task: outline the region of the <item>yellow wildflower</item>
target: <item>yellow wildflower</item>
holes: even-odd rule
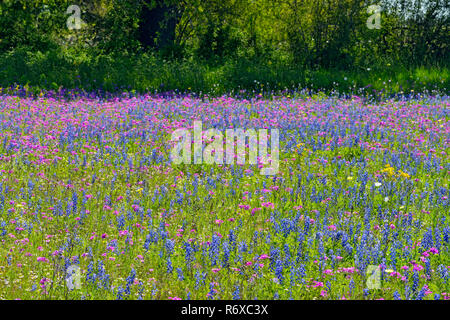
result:
[[[395,172],[395,169],[388,164],[387,164],[383,170],[381,171],[386,173],[390,176],[393,176]]]
[[[400,176],[407,179],[410,178],[410,175],[406,173],[401,170],[398,171]]]

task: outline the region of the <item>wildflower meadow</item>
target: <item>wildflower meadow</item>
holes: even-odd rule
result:
[[[232,97],[131,95],[105,98],[89,96],[70,99],[48,96],[28,97],[0,94],[0,299],[66,299],[223,300],[240,299],[351,300],[397,299],[450,300],[450,199],[450,101],[448,96],[436,94],[402,96],[377,100],[362,96],[307,95],[298,93],[270,98],[258,96],[243,98]],[[203,132],[199,150],[217,153],[207,146],[215,140],[204,135],[208,128],[223,132],[228,129],[266,129],[270,135],[277,129],[279,142],[278,167],[274,174],[262,174],[261,158],[255,164],[248,161],[249,141],[245,147],[246,162],[173,163],[170,156],[174,146],[172,135],[178,128],[193,133],[194,121],[201,121]],[[271,139],[267,139],[267,152],[273,155]]]

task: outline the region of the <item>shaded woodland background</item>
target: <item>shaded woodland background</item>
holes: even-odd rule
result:
[[[127,90],[172,90],[220,93],[236,90],[279,90],[295,87],[311,87],[346,91],[356,87],[369,86],[379,90],[416,90],[448,87],[448,75],[450,32],[449,28],[450,2],[446,0],[383,0],[377,1],[337,0],[190,0],[181,1],[107,0],[92,1],[56,0],[3,0],[0,5],[0,86],[4,87],[18,84],[40,89],[73,88],[110,91]],[[82,25],[80,30],[71,30],[65,25],[70,15],[65,12],[70,5],[78,5],[81,10]],[[366,9],[373,4],[381,5],[381,29],[369,29],[366,24],[371,15]]]

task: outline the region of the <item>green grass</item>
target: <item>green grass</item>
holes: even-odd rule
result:
[[[177,60],[167,60],[147,53],[130,56],[108,55],[97,55],[71,51],[32,52],[22,49],[18,49],[0,56],[0,87],[6,87],[17,84],[30,86],[36,92],[43,90],[55,90],[61,87],[68,89],[81,89],[88,91],[104,90],[109,92],[128,91],[134,90],[138,92],[158,92],[176,90],[184,92],[206,93],[210,95],[221,95],[225,93],[236,93],[243,89],[252,93],[268,93],[299,88],[307,88],[329,92],[333,90],[343,93],[356,92],[361,87],[370,92],[396,93],[421,92],[427,90],[436,90],[447,92],[449,85],[449,71],[447,67],[434,66],[426,67],[406,67],[389,65],[377,66],[370,68],[361,68],[353,67],[348,70],[309,70],[298,66],[266,61],[251,61],[242,59],[218,61],[214,63],[203,62],[195,59]]]

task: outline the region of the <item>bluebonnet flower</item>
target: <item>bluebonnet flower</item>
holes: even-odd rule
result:
[[[224,255],[223,253],[222,266],[224,267],[228,267],[229,265],[229,263],[230,251],[228,242],[223,242],[223,244],[222,244]]]
[[[77,211],[77,207],[78,197],[76,192],[73,192],[72,195],[72,211],[74,215]]]
[[[1,234],[0,234],[2,237],[6,235],[7,233],[6,228],[7,224],[3,221],[2,222],[1,220],[0,225]]]
[[[134,219],[134,215],[133,211],[129,210],[128,209],[127,215],[127,219],[128,221],[132,221]]]
[[[194,249],[193,248],[189,242],[184,242],[183,247],[184,245],[185,253],[185,261],[188,266],[189,267],[194,258],[193,253],[194,253]]]
[[[234,230],[235,229],[230,229],[228,237],[229,239],[229,243],[231,247],[232,250],[234,250],[236,246],[237,240],[236,234]]]
[[[275,264],[275,274],[278,279],[280,283],[281,284],[282,284],[284,279],[283,274],[283,265],[282,261],[278,259]]]
[[[363,273],[365,273],[367,265],[367,259],[366,261],[367,256],[365,254],[366,248],[364,243],[362,242],[357,246],[356,251],[356,255],[355,257],[356,261],[356,265],[359,270]]]
[[[425,295],[426,288],[424,286],[419,292],[417,296],[416,300],[423,300],[423,299]]]
[[[422,247],[427,250],[433,247],[433,233],[431,228],[429,228],[425,233],[422,239],[421,244]]]
[[[143,300],[144,287],[142,282],[140,280],[138,287],[138,300]]]
[[[168,234],[166,230],[165,231],[165,226],[164,222],[161,221],[159,226],[158,228],[158,232],[161,239],[165,239],[166,238]]]
[[[118,230],[122,230],[125,224],[125,218],[122,213],[121,215],[117,217],[117,226]]]
[[[258,231],[255,231],[252,238],[253,242],[253,246],[255,247],[259,244],[257,243],[258,237]]]
[[[105,289],[109,289],[110,283],[110,275],[105,273],[101,279],[101,285],[99,282],[98,287],[102,286],[104,290]]]
[[[363,289],[363,293],[364,297],[366,297],[370,294],[370,290],[368,289]]]
[[[441,250],[442,241],[441,236],[442,234],[439,228],[437,226],[434,233],[435,237],[434,241],[435,243],[435,247],[439,250]]]
[[[300,264],[300,265],[297,270],[297,280],[302,282],[305,280],[303,280],[306,276],[307,275],[306,272],[305,266],[304,264]]]
[[[450,240],[450,228],[449,226],[445,226],[447,227],[444,227],[442,233],[442,237],[444,242],[448,243],[450,242],[449,238]]]
[[[240,289],[239,285],[236,285],[232,295],[234,301],[235,300],[239,300],[240,298]]]
[[[72,203],[71,203],[69,198],[66,198],[67,203],[66,212],[66,216],[69,217],[72,211]]]
[[[178,279],[179,281],[183,281],[184,279],[183,270],[181,268],[177,268],[176,270],[178,275]]]
[[[390,252],[391,262],[391,266],[395,269],[396,269],[397,259],[397,249],[399,245],[399,241],[396,241],[392,247],[391,248]]]
[[[116,299],[119,300],[123,300],[125,290],[124,292],[124,289],[120,286],[119,285],[117,292],[117,294]]]
[[[298,271],[295,267],[293,263],[290,266],[290,278],[289,276],[290,282],[290,287],[293,287],[295,283],[296,276],[298,272]]]
[[[96,275],[97,274],[93,273],[93,262],[91,261],[88,266],[87,272],[86,275],[86,281],[92,283],[94,283],[96,280]]]
[[[201,285],[204,285],[205,281],[207,275],[206,272],[201,273],[199,270],[197,273],[196,271],[195,277],[196,281],[195,285],[195,289],[198,290]]]
[[[417,271],[414,271],[412,275],[412,288],[411,288],[413,292],[416,292],[418,288],[419,284],[419,276]]]
[[[308,233],[310,229],[310,219],[308,215],[305,219],[304,226],[304,233],[307,234],[308,234]]]
[[[278,258],[279,256],[279,249],[275,248],[272,248],[270,251],[270,261],[269,266],[270,270],[273,270],[275,262]]]
[[[158,290],[155,285],[154,283],[153,286],[151,293],[151,296],[154,297],[155,297],[158,291]]]
[[[126,279],[126,287],[124,291],[125,294],[128,295],[130,294],[131,285],[135,284],[134,283],[135,278],[136,274],[135,270],[132,267],[130,274]]]
[[[355,283],[353,277],[352,277],[349,283],[350,296],[351,294],[352,296],[355,288]]]
[[[444,285],[449,277],[449,270],[448,272],[447,267],[442,264],[438,266],[436,271],[439,276],[439,277]]]
[[[173,268],[172,264],[171,259],[169,256],[167,259],[167,273],[171,273],[173,272]]]
[[[215,288],[215,285],[212,281],[210,284],[210,290],[207,295],[208,299],[214,299],[215,297],[215,293],[216,295],[217,291]]]
[[[173,254],[175,246],[175,241],[171,239],[166,239],[165,245],[165,249],[168,255],[171,256]]]
[[[209,255],[211,262],[211,263],[213,266],[217,264],[217,261],[219,257],[220,249],[220,237],[215,234],[214,233],[210,246]]]

